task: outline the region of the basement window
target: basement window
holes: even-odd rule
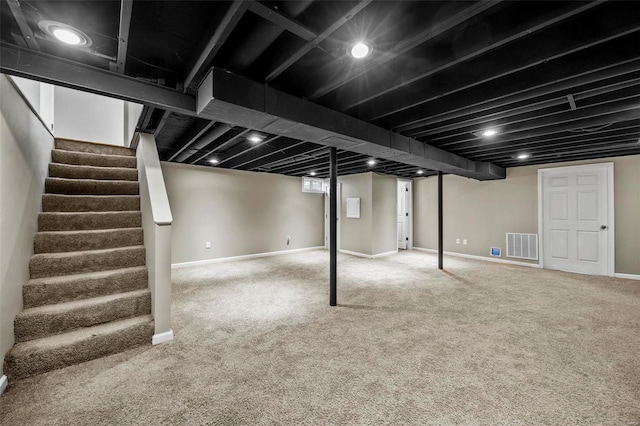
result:
[[[324,188],[323,179],[318,178],[302,177],[302,192],[315,193],[324,193]]]

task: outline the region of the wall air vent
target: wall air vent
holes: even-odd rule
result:
[[[506,246],[507,244],[506,256],[516,258],[532,260],[538,260],[538,234],[506,233]]]

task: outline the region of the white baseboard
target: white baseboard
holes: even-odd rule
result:
[[[460,253],[444,251],[445,255],[457,257],[466,258],[504,264],[510,264],[519,266],[523,266],[537,268],[543,268],[540,264],[531,263],[515,261],[503,259],[480,256]],[[414,246],[413,249],[415,250],[428,252],[433,253],[437,253],[439,250],[423,248]]]
[[[394,254],[395,254],[399,253],[397,249],[393,251],[371,255],[358,252],[356,252],[340,249],[339,252],[346,254],[364,258],[368,258],[370,259],[377,258]]]
[[[157,345],[165,342],[172,341],[174,337],[172,328],[169,331],[157,334],[154,335],[152,339],[152,345]]]
[[[196,261],[177,263],[171,264],[172,268],[177,267],[198,265],[201,264],[215,263],[247,259],[265,257],[308,251],[323,249],[326,247],[322,246],[314,246],[314,247],[286,250],[245,255],[229,257],[210,259]]]
[[[634,280],[640,280],[640,275],[632,274],[619,273],[615,273],[614,276],[614,277],[618,278]]]
[[[0,395],[4,392],[7,387],[8,383],[8,379],[6,375],[2,375],[4,376],[0,377]]]

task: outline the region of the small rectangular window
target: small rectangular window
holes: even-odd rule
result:
[[[323,179],[318,178],[302,177],[302,192],[317,193],[324,193],[324,183]]]

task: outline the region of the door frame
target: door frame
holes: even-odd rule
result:
[[[544,215],[544,194],[543,181],[544,173],[548,172],[567,171],[576,171],[605,168],[607,179],[607,214],[608,218],[607,229],[608,233],[607,262],[607,275],[611,277],[615,276],[615,227],[614,204],[614,162],[606,162],[571,166],[549,167],[551,168],[538,169],[538,227],[539,249],[539,261],[540,267],[544,268],[544,225],[543,221]]]
[[[406,249],[409,250],[413,249],[413,227],[414,223],[413,204],[413,180],[409,179],[401,178],[397,178],[396,189],[396,206],[397,204],[397,182],[403,182],[408,183],[409,195],[408,200],[408,204],[406,207],[407,211],[409,214],[409,221],[407,222],[408,230],[408,238],[409,238]],[[396,216],[397,218],[397,211]]]

